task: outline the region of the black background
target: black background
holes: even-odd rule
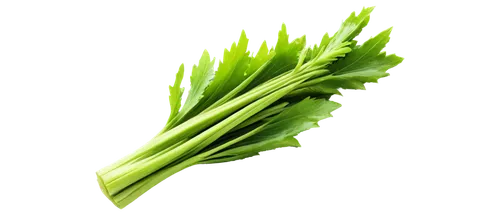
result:
[[[329,121],[329,128],[321,130],[320,137],[306,137],[305,153],[274,153],[271,161],[249,161],[248,168],[234,169],[195,169],[192,176],[177,178],[177,184],[169,186],[169,193],[153,193],[153,200],[145,202],[145,209],[130,209],[129,213],[163,213],[175,211],[193,212],[198,211],[216,212],[217,210],[262,212],[268,208],[281,209],[328,210],[349,208],[354,210],[376,206],[391,208],[411,202],[408,197],[417,193],[420,185],[419,163],[426,159],[418,154],[422,146],[417,130],[421,125],[416,121],[421,101],[416,99],[414,93],[418,71],[413,70],[409,73],[402,73],[400,81],[385,81],[383,89],[377,89],[377,97],[353,97],[353,105],[347,105],[345,111],[337,114],[337,121]],[[342,16],[344,8],[359,8],[359,1],[330,1],[326,2],[312,2],[307,6],[289,2],[274,6],[266,2],[236,2],[215,8],[195,7],[199,3],[187,2],[184,6],[157,5],[119,5],[103,8],[96,7],[77,23],[77,34],[83,38],[78,41],[82,56],[80,79],[87,80],[82,83],[85,87],[77,87],[80,93],[78,105],[85,110],[78,113],[80,118],[93,123],[84,130],[91,134],[80,136],[82,146],[79,151],[85,156],[82,173],[78,179],[85,179],[85,168],[95,167],[95,160],[109,159],[112,152],[127,152],[127,144],[135,143],[135,136],[149,136],[153,127],[158,127],[158,81],[167,79],[167,64],[177,63],[175,56],[191,56],[191,48],[199,46],[199,40],[208,40],[210,48],[222,48],[225,40],[231,40],[231,24],[249,24],[249,31],[272,32],[271,25],[279,22],[280,16],[288,16],[288,23],[297,24],[297,32],[318,32],[320,24],[335,23],[335,16]],[[410,48],[409,40],[414,23],[410,24],[410,7],[399,2],[385,0],[385,17],[377,17],[377,24],[401,24],[403,28],[400,41],[393,41],[394,48]],[[81,194],[81,201],[88,201],[88,206],[80,204],[84,212],[99,213],[110,213],[109,208],[103,209],[103,201],[95,201],[95,185],[86,185]]]

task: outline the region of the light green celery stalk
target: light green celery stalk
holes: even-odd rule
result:
[[[155,138],[131,154],[97,172],[99,184],[104,194],[119,208],[125,207],[155,185],[184,168],[194,165],[226,162],[250,157],[267,150],[283,147],[296,147],[301,146],[294,136],[301,132],[318,126],[316,122],[331,116],[330,112],[338,108],[340,104],[320,98],[327,98],[334,94],[340,94],[337,89],[359,89],[366,82],[373,82],[386,75],[388,69],[400,63],[402,59],[394,55],[388,56],[380,52],[387,42],[389,34],[385,31],[361,46],[356,46],[355,38],[367,24],[373,8],[364,8],[358,16],[353,13],[341,26],[338,32],[332,38],[326,34],[320,44],[312,49],[305,48],[305,36],[288,43],[286,27],[282,26],[275,49],[268,50],[265,41],[254,58],[247,50],[248,40],[243,30],[238,44],[234,43],[229,50],[225,50],[223,59],[217,72],[213,72],[214,61],[205,50],[198,65],[193,67],[190,90],[184,106],[180,105],[183,88],[179,88],[183,75],[183,64],[179,70],[174,85],[170,87],[171,114],[166,125]]]
[[[138,162],[123,168],[124,174],[113,178],[106,177],[107,174],[103,176],[99,176],[101,187],[105,189],[105,192],[116,205],[120,207],[118,199],[112,199],[111,196],[116,195],[126,187],[136,182],[150,174],[173,162],[183,154],[200,145],[206,146],[245,120],[279,99],[292,90],[305,79],[301,81],[296,81],[295,83],[285,87],[251,104],[199,135],[198,135],[180,146],[175,148],[168,153],[164,153],[150,161],[146,162]],[[114,175],[122,171],[112,171],[111,175]],[[106,179],[111,180],[106,183]]]
[[[192,157],[179,163],[166,166],[154,173],[128,187],[128,188],[113,196],[110,196],[106,191],[105,193],[108,197],[117,207],[122,208],[126,206],[148,190],[163,180],[172,175],[190,166],[200,163],[206,159],[212,152],[209,153],[201,154]],[[227,145],[231,145],[240,141],[260,131],[265,125],[261,125],[261,127],[254,130],[231,141],[227,142]],[[212,151],[214,152],[224,148],[222,147],[217,150]]]
[[[199,145],[207,145],[211,143],[234,127],[274,102],[292,90],[297,85],[301,82],[296,83],[281,89],[270,95],[258,100],[232,115],[226,119],[220,122],[193,138],[169,152],[155,157],[148,161],[130,166],[124,167],[125,173],[110,178],[104,177],[102,178],[107,179],[110,181],[106,184],[109,194],[115,194],[131,184],[173,162],[192,149],[193,149]]]

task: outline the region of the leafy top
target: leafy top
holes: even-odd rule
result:
[[[343,22],[339,30],[336,32],[327,48],[331,46],[334,46],[343,42],[349,41],[354,39],[362,30],[369,22],[371,12],[373,11],[374,7],[369,7],[367,8],[363,8],[359,15],[357,17],[355,13],[356,12],[352,12],[350,16]]]
[[[307,96],[327,98],[334,94],[340,94],[338,88],[347,89],[365,89],[364,84],[368,82],[376,82],[380,79],[389,75],[386,71],[402,62],[403,58],[393,55],[387,55],[382,50],[389,41],[392,28],[389,28],[376,36],[368,40],[362,46],[356,46],[354,41],[352,50],[347,56],[332,64],[328,68],[332,74],[303,83],[298,89],[287,95],[289,99],[300,99]]]

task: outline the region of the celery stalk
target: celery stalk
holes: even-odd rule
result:
[[[184,72],[184,65],[179,68],[174,85],[169,87],[171,112],[167,123],[155,137],[137,150],[114,163],[96,172],[99,185],[104,195],[118,207],[122,209],[154,186],[170,176],[190,166],[201,164],[221,163],[245,158],[257,155],[263,151],[284,147],[300,147],[294,136],[301,132],[311,128],[318,127],[317,122],[331,116],[330,112],[340,107],[340,104],[326,100],[334,94],[340,94],[337,89],[364,89],[363,84],[367,82],[375,82],[379,79],[388,75],[386,71],[400,63],[402,58],[392,55],[386,56],[382,49],[389,40],[390,28],[357,47],[354,39],[368,22],[372,8],[364,8],[359,15],[351,14],[332,38],[325,34],[320,45],[313,48],[305,48],[305,35],[289,43],[286,27],[282,26],[276,48],[269,50],[265,41],[256,56],[251,56],[246,50],[248,41],[246,34],[242,32],[239,42],[227,50],[217,72],[213,72],[214,60],[210,59],[208,52],[204,52],[197,66],[193,66],[191,80],[192,86],[182,109],[180,100],[185,89],[180,87]]]

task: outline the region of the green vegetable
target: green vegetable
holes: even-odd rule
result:
[[[184,89],[180,87],[184,72],[184,65],[180,66],[174,85],[169,87],[170,115],[167,123],[157,136],[133,153],[97,172],[98,182],[104,194],[119,208],[123,208],[161,181],[187,167],[197,164],[205,164],[226,162],[254,156],[263,151],[284,147],[299,147],[300,145],[294,137],[301,132],[318,126],[318,121],[330,117],[331,112],[341,105],[328,100],[334,94],[340,95],[339,89],[364,89],[364,83],[375,82],[380,78],[388,76],[387,70],[401,63],[403,59],[395,55],[386,55],[382,50],[389,40],[390,29],[386,30],[359,46],[354,39],[368,23],[373,8],[364,8],[359,15],[352,14],[345,20],[336,34],[331,37],[326,33],[319,46],[305,49],[305,36],[289,42],[285,25],[283,25],[275,48],[269,50],[265,41],[254,57],[247,51],[248,39],[243,31],[237,44],[233,43],[230,50],[225,50],[223,60],[219,64],[217,73],[213,68],[215,60],[211,59],[207,51],[204,52],[197,66],[193,66],[191,78],[191,88],[184,104],[181,109],[181,99]]]

